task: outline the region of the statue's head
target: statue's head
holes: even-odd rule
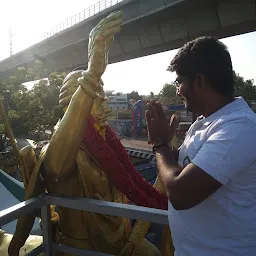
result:
[[[73,95],[76,91],[79,86],[78,78],[82,77],[82,74],[83,70],[78,70],[72,72],[67,75],[63,82],[63,85],[60,91],[59,102],[60,104],[64,106],[64,110],[65,112],[70,102]],[[94,117],[98,120],[99,124],[102,128],[106,126],[106,122],[108,118],[112,113],[112,109],[108,106],[107,102],[107,98],[103,89],[103,82],[101,79],[99,89],[97,92],[99,97],[95,99],[91,113]]]

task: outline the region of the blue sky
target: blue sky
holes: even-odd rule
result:
[[[92,0],[75,0],[65,3],[59,0],[52,1],[48,0],[41,1],[27,0],[8,0],[1,3],[0,30],[1,34],[0,55],[0,60],[9,56],[9,33],[10,27],[13,34],[13,49],[14,53],[25,48],[31,44],[38,38],[57,24],[69,17],[79,12],[98,1]],[[158,94],[163,85],[168,82],[175,80],[175,74],[166,71],[166,68],[178,50],[174,50],[127,61],[109,65],[103,77],[105,85],[105,89],[110,90],[114,90],[117,92],[128,92],[135,90],[142,94],[148,94],[152,91]],[[234,70],[247,79],[252,79],[256,80],[255,64],[256,60],[256,32],[246,34],[220,40],[227,45],[232,58]]]

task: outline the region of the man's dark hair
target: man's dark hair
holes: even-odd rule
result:
[[[218,93],[227,97],[232,97],[234,93],[233,76],[233,71],[231,58],[226,46],[218,40],[211,37],[200,37],[196,39],[185,44],[178,52],[172,61],[168,69],[170,71],[175,71],[178,75],[187,77],[191,80],[195,79],[195,74],[200,73],[204,75],[208,81],[211,87]]]

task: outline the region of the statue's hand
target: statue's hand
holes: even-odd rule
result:
[[[123,18],[123,12],[121,11],[111,13],[111,14],[99,22],[97,26],[92,30],[89,36],[88,55],[89,62],[88,63],[88,72],[98,83],[101,77],[105,70],[108,63],[108,53],[113,41],[115,34],[120,31],[121,25]]]
[[[59,104],[64,106],[64,108],[68,106],[74,93],[75,93],[79,86],[81,86],[81,87],[86,94],[93,99],[97,98],[98,96],[98,92],[104,91],[103,90],[102,85],[103,83],[101,79],[99,84],[96,80],[88,71],[78,70],[76,71],[70,72],[65,78],[63,82],[63,84],[60,90],[59,100]]]
[[[79,87],[78,78],[81,77],[82,73],[82,70],[79,70],[71,72],[64,78],[63,84],[60,90],[59,100],[59,104],[67,107],[74,93],[77,89]]]

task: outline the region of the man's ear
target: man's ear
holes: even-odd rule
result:
[[[197,73],[199,74],[196,74],[194,82],[194,86],[196,89],[200,89],[200,90],[207,87],[208,85],[207,80],[205,76],[206,75],[200,74],[202,73]]]

